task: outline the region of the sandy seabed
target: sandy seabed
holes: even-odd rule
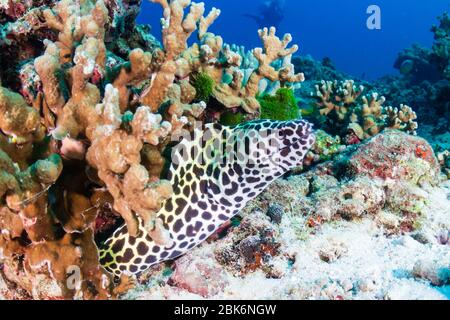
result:
[[[443,244],[436,239],[436,235],[450,230],[450,181],[446,181],[438,187],[428,189],[429,200],[424,221],[419,232],[402,235],[386,235],[379,220],[388,218],[389,212],[383,212],[376,217],[367,216],[358,220],[348,221],[342,220],[325,223],[317,233],[304,239],[299,239],[293,218],[283,219],[279,232],[284,251],[296,256],[295,263],[287,269],[283,264],[279,267],[284,275],[278,279],[270,279],[260,270],[241,276],[236,276],[226,270],[221,270],[220,289],[213,288],[214,294],[207,297],[214,299],[395,299],[446,299],[450,298],[448,283],[450,276],[450,243]],[[128,293],[124,299],[203,299],[204,295],[194,294],[189,288],[171,285],[164,281],[151,281],[146,285],[142,285]],[[200,261],[214,270],[223,269],[214,258],[215,242],[202,244],[190,253],[190,261]],[[211,286],[215,285],[216,280],[212,279]]]

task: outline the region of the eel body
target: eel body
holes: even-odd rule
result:
[[[240,211],[250,201],[259,195],[269,184],[295,167],[302,165],[304,157],[315,141],[311,124],[301,120],[284,122],[265,120],[260,120],[228,128],[217,124],[209,124],[195,130],[175,147],[172,153],[172,164],[168,175],[174,190],[173,196],[164,202],[162,208],[157,215],[163,222],[164,226],[169,232],[173,245],[169,247],[157,245],[140,224],[140,236],[136,238],[130,236],[125,225],[116,230],[100,251],[100,261],[107,270],[118,276],[123,273],[132,274],[139,274],[155,264],[179,257],[200,244]]]

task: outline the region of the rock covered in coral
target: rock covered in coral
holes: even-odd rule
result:
[[[199,295],[206,298],[215,296],[224,290],[228,283],[223,269],[222,269],[214,263],[214,256],[212,255],[206,256],[201,259],[197,259],[189,253],[176,261],[174,267],[174,272],[170,278],[170,282],[177,287],[186,290],[191,293]]]
[[[284,257],[280,249],[280,244],[277,240],[278,228],[274,227],[269,221],[268,217],[264,217],[262,212],[255,211],[241,221],[238,226],[233,227],[230,231],[233,236],[229,237],[219,242],[215,251],[216,259],[231,272],[242,275],[260,269],[265,273],[267,277],[280,277],[280,270],[276,267],[280,260],[284,260],[287,264],[288,256]]]
[[[390,130],[373,138],[359,148],[357,152],[345,160],[346,170],[355,176],[360,175],[364,175],[373,178],[379,178],[385,180],[404,181],[416,184],[435,183],[438,181],[439,171],[439,165],[433,150],[429,143],[425,140],[421,138],[405,134],[395,130]]]
[[[405,224],[409,220],[408,215],[420,215],[426,202],[426,195],[420,190],[419,186],[434,184],[439,180],[440,168],[431,146],[423,139],[405,134],[394,130],[378,135],[359,147],[356,151],[348,150],[339,156],[335,163],[325,163],[319,166],[314,170],[305,174],[313,191],[311,204],[302,210],[306,212],[312,212],[325,219],[330,219],[337,214],[346,218],[360,217],[365,214],[377,214],[382,208],[389,207],[395,212],[405,213]],[[331,179],[332,183],[322,184],[317,187],[317,175]]]

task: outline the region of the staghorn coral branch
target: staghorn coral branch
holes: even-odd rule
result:
[[[168,90],[173,83],[175,79],[175,75],[177,68],[175,61],[168,60],[161,66],[157,73],[153,75],[152,83],[150,87],[141,98],[141,102],[145,105],[150,106],[153,112],[156,112],[160,106],[164,101],[167,95]]]
[[[294,80],[291,82],[300,82],[304,81],[304,75],[302,74],[287,76],[285,71],[276,70],[270,65],[276,60],[293,54],[298,51],[298,46],[295,45],[290,48],[286,48],[292,40],[292,36],[290,34],[286,34],[282,40],[276,36],[276,27],[272,27],[269,29],[265,28],[258,31],[259,36],[263,43],[263,48],[258,48],[254,49],[253,54],[258,61],[259,65],[255,72],[251,75],[245,90],[245,94],[249,96],[254,96],[258,93],[259,83],[264,77],[272,81],[281,81],[286,82],[289,80]]]
[[[216,8],[212,8],[210,12],[207,17],[201,17],[199,25],[199,39],[203,39],[208,31],[210,27],[220,15],[222,11]]]
[[[331,127],[335,128],[346,128],[346,132],[339,132],[342,134],[347,134],[347,137],[354,135],[360,141],[367,139],[376,135],[387,129],[397,129],[415,135],[418,125],[415,121],[418,117],[411,108],[405,105],[401,105],[400,108],[387,107],[383,105],[386,101],[385,97],[381,96],[375,91],[367,95],[362,95],[365,89],[362,85],[357,86],[353,80],[346,80],[340,82],[322,81],[315,86],[316,92],[311,95],[316,99],[317,110],[320,116],[324,117]]]
[[[119,76],[115,79],[113,83],[114,87],[118,89],[120,93],[120,104],[122,113],[128,106],[130,98],[130,94],[129,85],[137,83],[142,81],[149,77],[151,73],[152,63],[152,59],[153,59],[151,54],[140,49],[135,49],[129,53],[129,57],[130,65],[121,69]],[[150,101],[144,100],[145,104],[153,107],[153,105]],[[152,97],[151,93],[149,96]]]
[[[156,214],[164,200],[171,196],[172,190],[170,183],[163,181],[152,182],[147,170],[141,163],[141,151],[145,142],[154,145],[159,144],[160,140],[168,136],[172,130],[171,124],[162,120],[160,115],[151,113],[150,108],[143,106],[138,108],[131,122],[132,133],[128,133],[121,128],[122,120],[119,104],[119,91],[111,85],[106,85],[104,102],[95,108],[101,121],[94,124],[92,144],[87,153],[87,161],[98,170],[98,176],[105,184],[114,199],[114,209],[119,212],[126,222],[130,234],[136,237],[139,233],[138,217],[144,221],[144,225],[149,233],[155,235],[155,240],[167,244],[168,238],[164,236],[164,231],[157,228]]]
[[[163,7],[164,11],[164,19],[162,19],[162,23],[163,43],[167,59],[172,60],[178,57],[181,53],[187,49],[187,40],[193,32],[197,30],[197,26],[204,12],[204,3],[193,3],[189,0],[173,0],[168,5],[167,1],[155,1]],[[190,6],[190,11],[184,18],[184,9]]]
[[[65,100],[61,92],[59,80],[56,75],[60,68],[60,50],[55,43],[48,41],[45,41],[46,49],[45,53],[41,56],[35,59],[34,66],[42,82],[45,103],[50,110],[56,115],[60,114],[65,103]]]

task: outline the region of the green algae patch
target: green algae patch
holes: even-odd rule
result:
[[[197,74],[192,77],[191,83],[194,87],[196,91],[196,100],[201,101],[208,102],[210,98],[212,95],[215,83],[214,80],[206,73],[202,72]]]
[[[265,95],[257,98],[261,106],[261,111],[260,118],[273,120],[284,121],[299,119],[301,118],[301,113],[296,100],[293,90],[290,88],[280,88],[274,96],[269,95]]]
[[[221,115],[220,120],[219,119],[220,124],[227,126],[235,126],[240,124],[246,121],[246,118],[244,114],[240,112],[226,111]]]

